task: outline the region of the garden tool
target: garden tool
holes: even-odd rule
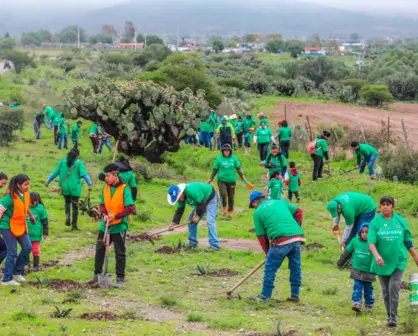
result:
[[[244,278],[231,289],[226,293],[228,299],[232,299],[232,292],[236,290],[239,287],[254,274],[264,265],[266,261],[264,259],[264,261],[251,270]]]
[[[98,275],[98,279],[99,287],[105,289],[113,288],[112,287],[113,274],[107,274],[109,260],[110,244],[110,236],[108,226],[109,228],[109,219],[106,224],[106,227],[104,235],[105,245],[106,245],[105,252],[105,261],[104,266],[103,273]]]
[[[326,163],[328,168],[329,169],[325,172],[330,176],[332,176],[332,170],[329,163]]]
[[[341,246],[342,241],[341,238],[340,230],[339,228],[336,230],[332,230],[333,235],[335,236],[339,243],[342,251],[344,252],[344,247]]]
[[[341,167],[339,170],[339,174],[342,175],[349,173],[358,169],[359,168],[355,168],[348,170],[343,170]]]

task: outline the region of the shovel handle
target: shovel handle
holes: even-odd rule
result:
[[[176,229],[190,224],[191,223],[188,222],[184,223],[174,226],[172,229],[168,228],[152,233],[149,234],[149,236],[153,236],[158,235],[162,233],[163,233],[174,230]]]
[[[266,261],[264,259],[264,261],[251,270],[242,280],[226,293],[229,295],[232,294],[233,290],[234,291],[240,286],[249,278],[255,273],[264,265]]]

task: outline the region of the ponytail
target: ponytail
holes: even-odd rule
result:
[[[36,203],[44,205],[41,199],[41,197],[39,193],[35,192],[31,192],[30,195],[30,202],[33,203],[38,202]]]
[[[31,180],[30,179],[26,174],[19,174],[19,175],[12,177],[9,183],[8,189],[7,190],[5,194],[9,193],[13,198],[14,194],[18,194],[19,192],[18,184],[20,185],[27,181]]]
[[[76,148],[74,148],[68,153],[67,158],[67,166],[70,167],[72,166],[77,158],[80,154],[78,149]]]

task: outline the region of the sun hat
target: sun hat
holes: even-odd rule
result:
[[[186,184],[181,184],[177,185],[173,185],[169,188],[167,196],[167,200],[170,205],[175,205],[178,201],[179,198],[183,193],[186,187]]]

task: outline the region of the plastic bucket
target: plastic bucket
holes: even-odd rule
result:
[[[410,292],[409,297],[410,305],[417,306],[418,306],[418,273],[414,273],[416,274],[411,274],[409,278]]]

